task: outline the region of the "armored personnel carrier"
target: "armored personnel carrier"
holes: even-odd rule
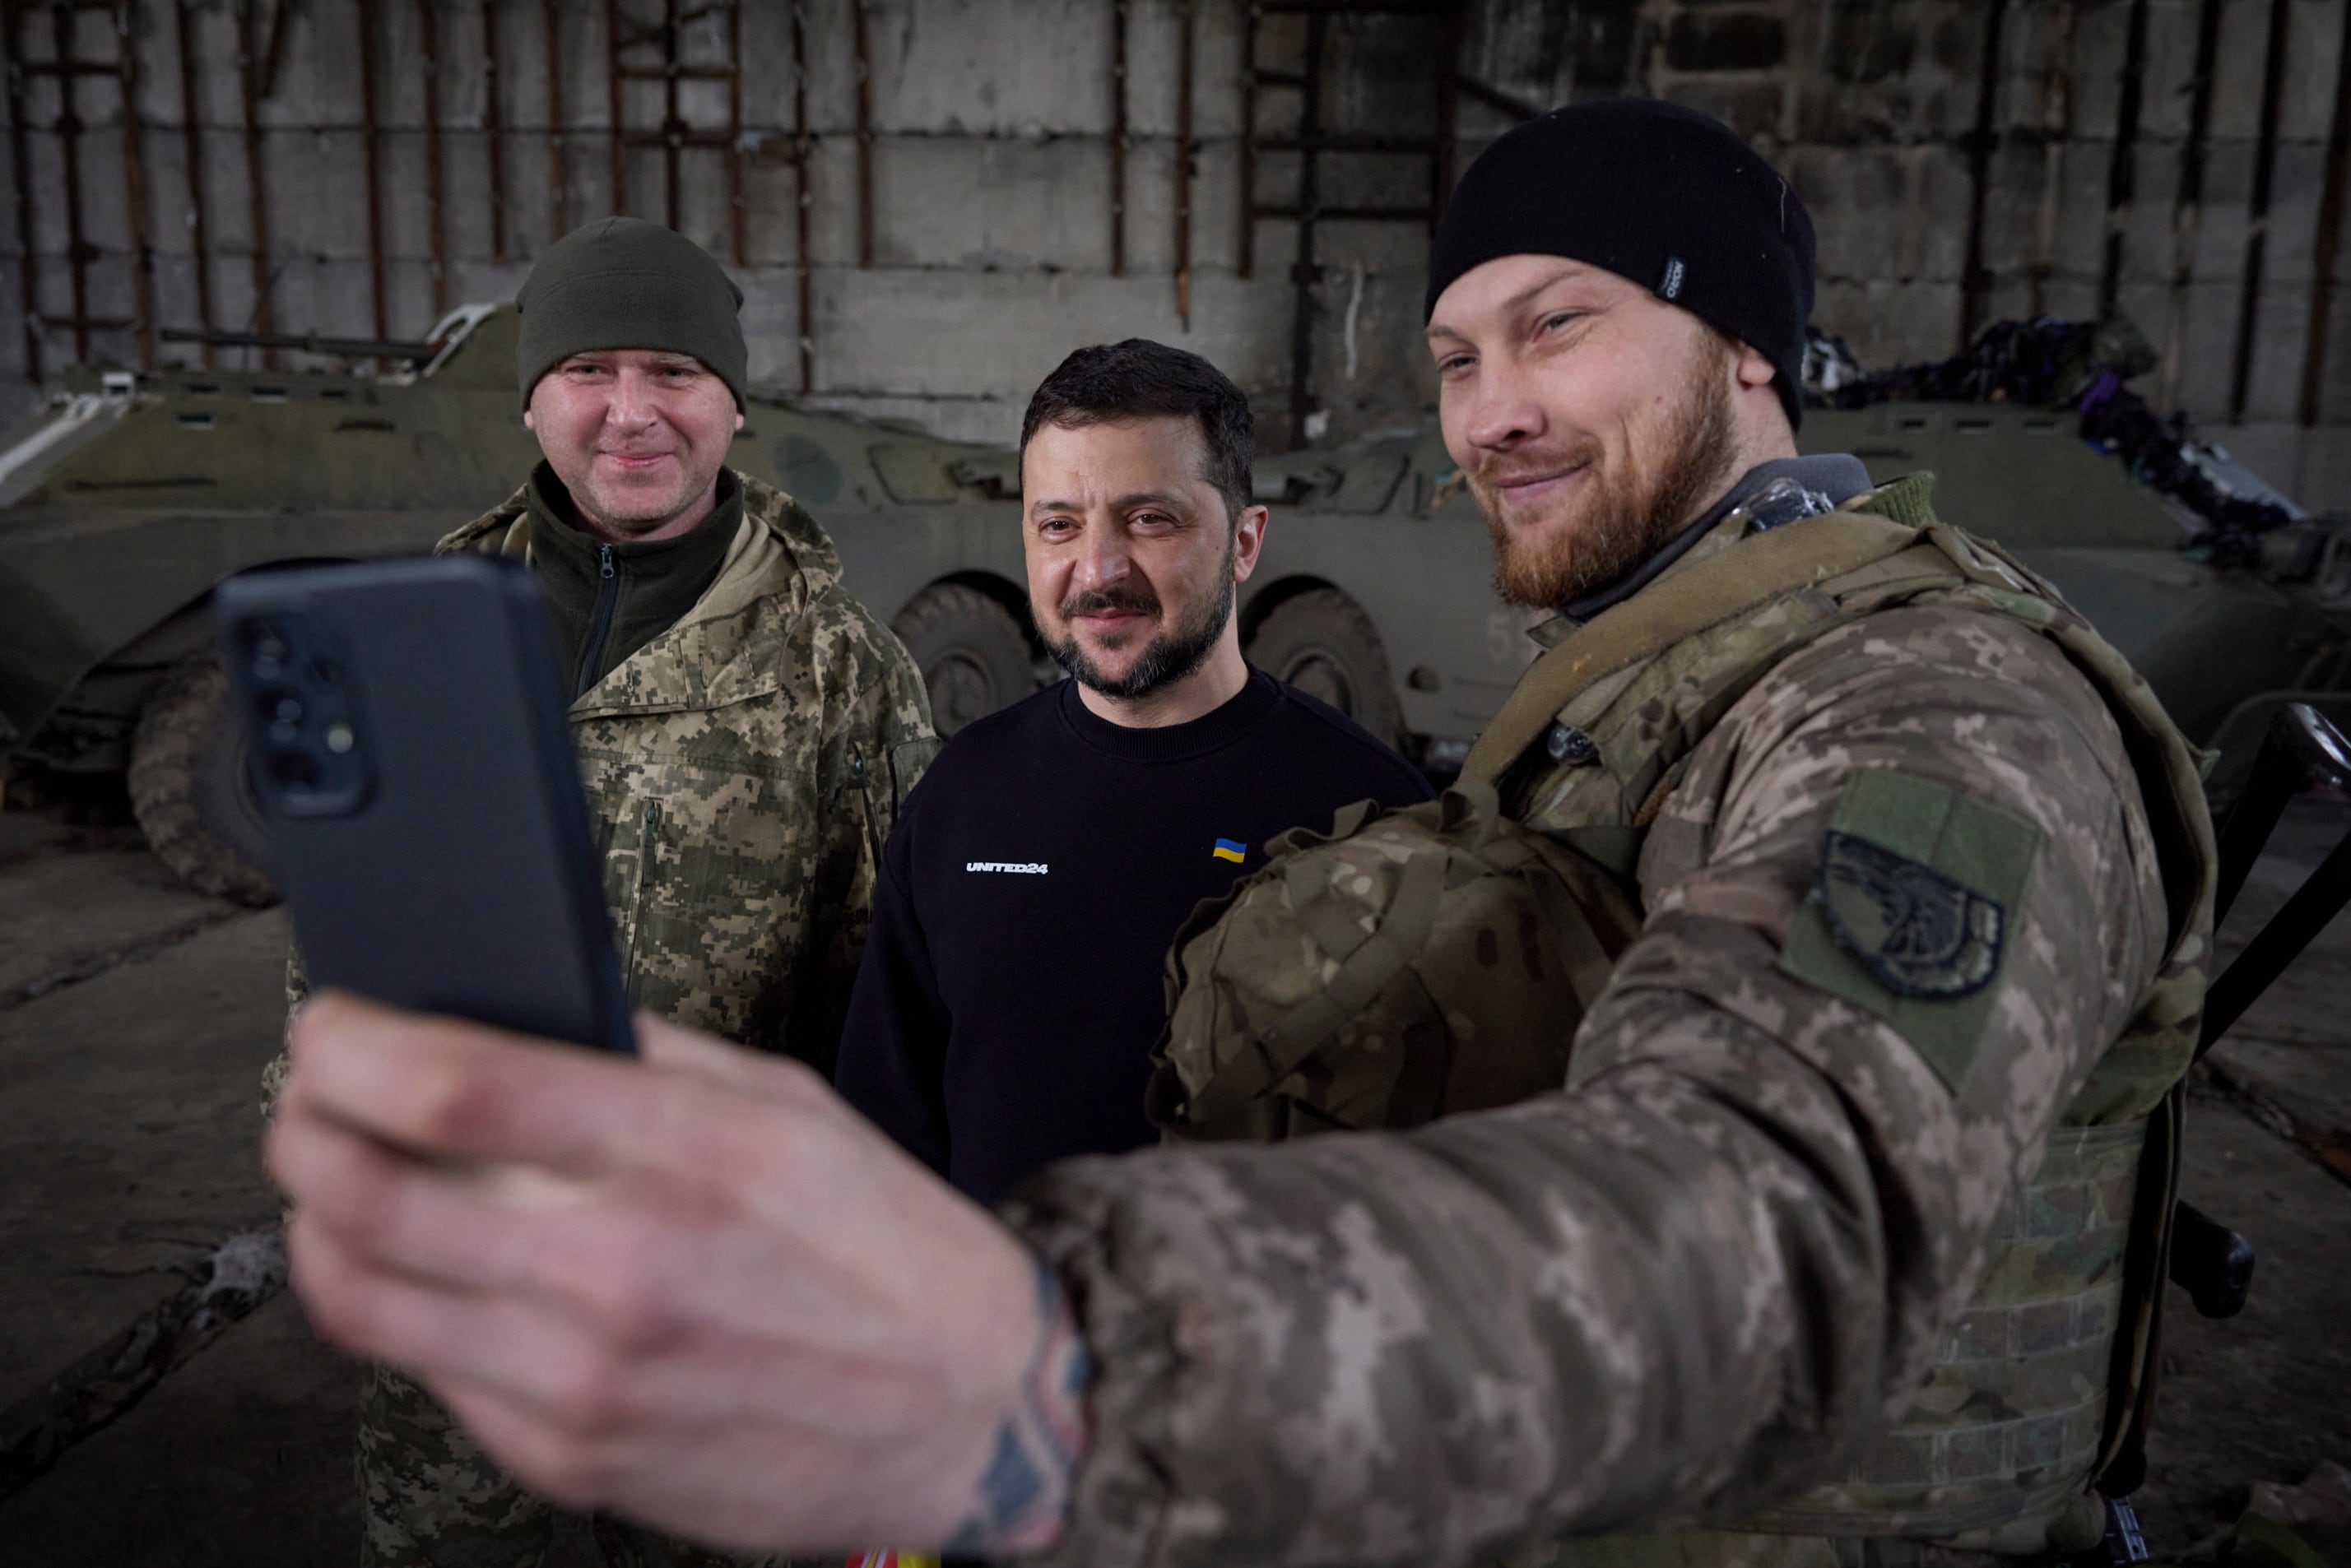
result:
[[[538,455],[515,406],[511,310],[470,306],[416,345],[285,344],[372,358],[380,374],[196,369],[83,374],[0,446],[0,744],[13,759],[66,771],[127,770],[134,809],[158,855],[197,888],[256,902],[273,894],[205,610],[215,583],[249,566],[415,553],[509,493]],[[2351,554],[2339,529],[2305,522],[2264,536],[2259,562],[2222,568],[2183,556],[2184,517],[2074,434],[2066,416],[2014,406],[1912,402],[1808,415],[1805,447],[1855,452],[1880,479],[1931,468],[1944,515],[2018,547],[2136,660],[2196,739],[2249,745],[2281,701],[2351,686]],[[1524,632],[1537,617],[1496,603],[1485,530],[1434,429],[1260,460],[1255,482],[1275,521],[1238,614],[1251,659],[1356,717],[1438,774],[1456,764],[1536,649]],[[893,625],[922,667],[943,732],[997,709],[1052,675],[1027,619],[1014,452],[936,440],[911,428],[754,398],[728,461],[801,499],[835,539],[852,591]]]

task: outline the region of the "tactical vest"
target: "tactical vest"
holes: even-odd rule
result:
[[[1967,607],[2020,622],[2053,640],[2104,696],[2126,742],[2158,848],[2170,921],[2165,960],[2126,1026],[2062,1114],[2039,1171],[1992,1226],[1986,1270],[1905,1418],[1854,1457],[1844,1475],[1733,1530],[1568,1542],[1554,1562],[1646,1565],[1951,1563],[1953,1552],[2057,1557],[2095,1547],[2105,1529],[2097,1487],[2119,1496],[2137,1484],[2178,1167],[2180,1092],[2200,1016],[2217,858],[2195,753],[2133,670],[2049,585],[2002,551],[1934,518],[1923,473],[1860,496],[1836,511],[1744,539],[1739,512],[1660,580],[1570,634],[1531,667],[1464,764],[1465,788],[1497,787],[1504,815],[1630,881],[1646,836],[1696,749],[1732,705],[1777,663],[1822,635],[1869,615],[1917,603]],[[1350,1126],[1399,1126],[1419,1119],[1407,1106],[1393,1119],[1356,1104]],[[1311,1091],[1311,1068],[1285,1085],[1293,1097]],[[1374,910],[1363,919],[1365,946],[1386,919]],[[1279,1017],[1255,1021],[1256,1035],[1279,1034]],[[1186,979],[1180,942],[1170,983]],[[1306,882],[1313,870],[1260,872]]]
[[[1201,904],[1178,930],[1167,959],[1168,1023],[1156,1045],[1145,1110],[1171,1141],[1266,1141],[1324,1131],[1411,1128],[1447,1116],[1510,1105],[1562,1085],[1575,1029],[1641,929],[1638,909],[1612,876],[1576,853],[1501,817],[1492,787],[1474,783],[1388,815],[1369,800],[1340,811],[1329,835],[1292,828],[1267,843],[1265,867]]]

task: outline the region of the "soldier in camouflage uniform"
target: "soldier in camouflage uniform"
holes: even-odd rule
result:
[[[734,285],[699,247],[657,224],[617,218],[589,224],[549,249],[522,289],[518,371],[527,416],[548,458],[512,498],[441,541],[441,551],[471,550],[528,561],[541,579],[575,681],[570,720],[628,991],[636,1008],[829,1070],[863,944],[880,846],[935,743],[921,677],[897,639],[844,590],[834,546],[791,497],[722,464],[740,413],[746,357]],[[359,1446],[366,1564],[496,1568],[541,1561],[555,1521],[553,1507],[507,1480],[409,1375],[381,1364],[369,1369],[361,1394]],[[661,1564],[717,1559],[601,1517],[590,1527],[608,1563]],[[304,990],[298,965],[288,977],[291,1001]]]
[[[1186,1147],[1055,1166],[992,1217],[957,1204],[805,1078],[654,1030],[643,1065],[519,1050],[470,1026],[329,998],[304,1015],[271,1168],[303,1203],[290,1241],[308,1310],[339,1342],[423,1361],[496,1452],[560,1493],[735,1545],[895,1539],[1071,1564],[1943,1564],[2054,1562],[2098,1547],[2144,1412],[2183,1074],[2196,1032],[2214,864],[2191,753],[2129,670],[2043,584],[1933,516],[1922,478],[1870,490],[1851,460],[1795,458],[1796,369],[1813,278],[1810,221],[1780,176],[1716,121],[1644,99],[1567,109],[1505,136],[1467,174],[1437,239],[1429,304],[1446,437],[1494,532],[1506,596],[1565,612],[1465,774],[1510,822],[1622,877],[1641,919],[1575,1028],[1562,1090],[1400,1131]],[[1296,858],[1366,911],[1261,946],[1302,970],[1325,1025],[1364,958],[1397,970],[1377,864],[1314,859]],[[533,1259],[560,1239],[597,1236],[637,1288],[618,1305]],[[441,1176],[451,1156],[562,1184],[577,1213]],[[716,1189],[687,1174],[705,1138],[796,1150]],[[749,1207],[750,1192],[853,1168],[819,1211]],[[413,1203],[462,1223],[500,1263],[385,1217]],[[759,1082],[756,1121],[700,1083],[721,1070]],[[724,1260],[737,1282],[671,1286],[677,1258]],[[1462,942],[1504,984],[1501,931]],[[392,1060],[429,1060],[434,1085],[403,1088]],[[534,1354],[522,1331],[561,1324],[564,1352]],[[1436,1024],[1475,1050],[1469,1012]]]

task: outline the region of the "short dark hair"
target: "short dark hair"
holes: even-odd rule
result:
[[[1022,453],[1039,427],[1049,423],[1066,428],[1157,417],[1190,418],[1197,422],[1207,457],[1202,477],[1218,491],[1233,523],[1252,503],[1253,421],[1247,398],[1230,379],[1197,354],[1143,338],[1130,338],[1118,343],[1082,348],[1070,354],[1036,389],[1024,417],[1020,437]]]

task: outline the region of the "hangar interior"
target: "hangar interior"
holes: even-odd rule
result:
[[[1249,389],[1274,445],[1341,439],[1425,414],[1434,395],[1417,334],[1426,225],[1458,169],[1494,134],[1545,106],[1623,92],[1664,96],[1719,113],[1781,163],[1821,233],[1819,325],[1875,369],[1950,355],[1994,319],[2126,311],[2162,355],[2144,389],[2313,510],[2351,505],[2351,306],[2339,306],[2346,158],[2345,7],[2331,0],[1404,0],[1325,5],[1186,0],[18,0],[6,9],[9,225],[0,236],[0,295],[21,300],[22,331],[0,336],[0,400],[19,408],[68,364],[331,363],[293,348],[225,348],[206,334],[415,341],[454,304],[509,297],[537,253],[569,225],[616,210],[667,221],[711,248],[743,281],[754,376],[773,389],[967,439],[1005,441],[1027,390],[1070,345],[1141,333],[1201,350]]]
[[[216,372],[253,389],[415,382],[465,306],[510,299],[538,254],[574,224],[624,211],[686,232],[740,281],[753,380],[765,396],[955,441],[1008,445],[1031,387],[1073,346],[1141,335],[1200,351],[1250,393],[1270,473],[1319,506],[1318,457],[1389,441],[1399,514],[1421,480],[1436,400],[1420,318],[1428,229],[1460,170],[1501,131],[1552,105],[1627,93],[1666,97],[1722,116],[1784,169],[1820,232],[1819,327],[1870,370],[1948,358],[2002,320],[2128,316],[2155,351],[2132,388],[2314,514],[2351,511],[2350,5],[2344,0],[0,0],[7,130],[0,286],[21,322],[0,335],[0,426],[44,419],[60,395]],[[350,1365],[310,1338],[272,1249],[279,1203],[256,1162],[257,1076],[283,1025],[284,914],[188,885],[150,855],[120,783],[131,709],[120,706],[106,773],[0,772],[0,1563],[337,1562],[355,1546]],[[2256,1506],[2351,1549],[2351,1350],[2337,1324],[2351,1280],[2351,933],[2338,921],[2241,1023],[2193,1085],[2184,1190],[2254,1239],[2262,1266],[2243,1313],[2209,1321],[2174,1299],[2144,1514],[2160,1544],[2195,1542]],[[2231,953],[2351,826],[2339,784],[2294,805],[2222,946]],[[65,599],[23,587],[0,504],[0,646]],[[202,634],[183,615],[112,671],[144,692]],[[1481,564],[1468,577],[1482,640],[1522,660],[1521,623],[1490,607]],[[1439,673],[1392,648],[1407,728],[1434,702]],[[79,588],[95,604],[152,563],[130,549]],[[2339,627],[2327,666],[2294,652],[2308,684],[2351,688]],[[1000,467],[937,482],[1003,496]],[[480,406],[511,409],[493,370]]]

